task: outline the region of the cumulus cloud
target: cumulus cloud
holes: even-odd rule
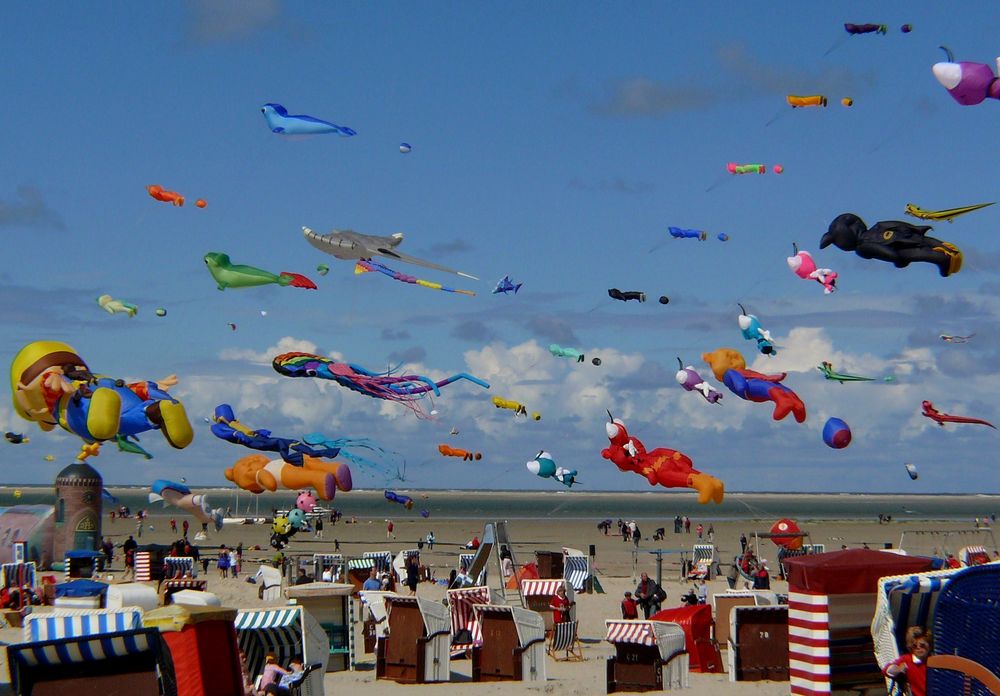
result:
[[[219,358],[223,360],[250,362],[260,364],[270,364],[276,355],[289,352],[300,352],[316,354],[321,354],[316,344],[307,340],[287,336],[280,339],[278,343],[261,351],[245,348],[227,348],[220,351]],[[341,355],[332,352],[329,356],[335,359],[342,359]]]
[[[607,86],[603,95],[591,104],[591,109],[601,115],[625,117],[658,117],[672,112],[697,109],[712,104],[718,97],[706,88],[692,84],[671,84],[643,76],[637,76],[614,81]]]
[[[196,40],[200,42],[228,41],[246,38],[278,22],[282,12],[281,0],[188,0],[188,6],[190,10],[189,33]]]
[[[409,331],[405,329],[382,329],[380,336],[380,340],[398,341],[411,339],[411,335]]]

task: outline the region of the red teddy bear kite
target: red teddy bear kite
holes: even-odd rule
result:
[[[699,492],[698,502],[704,504],[710,501],[721,503],[724,496],[724,484],[719,479],[694,469],[690,458],[678,451],[665,448],[659,448],[647,452],[642,442],[629,435],[622,420],[614,419],[606,425],[606,431],[610,441],[610,446],[602,451],[602,457],[611,461],[622,471],[632,471],[645,477],[651,485],[661,485],[668,488],[683,487],[694,489]]]

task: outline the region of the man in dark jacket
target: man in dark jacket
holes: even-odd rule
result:
[[[643,572],[635,593],[636,600],[643,610],[646,619],[660,610],[661,604],[666,598],[666,592],[656,582],[649,578],[648,574]]]

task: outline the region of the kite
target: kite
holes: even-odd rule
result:
[[[770,529],[770,537],[773,543],[779,547],[791,551],[797,551],[802,548],[803,542],[803,534],[795,521],[787,518],[782,518],[775,523]]]
[[[685,366],[678,356],[679,369],[675,376],[678,383],[687,391],[695,391],[699,393],[710,403],[719,403],[723,396],[723,394],[717,391],[691,366]]]
[[[491,401],[498,409],[502,408],[514,411],[515,416],[520,415],[529,416],[526,407],[522,404],[515,401],[502,398],[498,396],[494,396]],[[532,412],[531,418],[536,421],[540,420],[541,416],[539,412]]]
[[[911,463],[907,463],[903,466],[905,466],[906,471],[909,476],[911,480],[916,480],[919,478],[919,474],[915,465]]]
[[[968,343],[966,342],[977,334],[974,333],[966,336],[951,335],[945,334],[940,334],[940,337],[943,341],[951,343]]]
[[[193,494],[190,488],[185,485],[167,480],[160,479],[153,482],[149,496],[149,502],[152,503],[160,501],[189,512],[201,522],[205,524],[213,524],[217,532],[223,529],[223,512],[221,508],[212,509],[206,496],[202,494]]]
[[[844,27],[847,32],[852,35],[857,35],[871,33],[886,35],[888,28],[886,24],[875,24],[871,23],[861,24],[845,23]]]
[[[453,426],[451,429],[449,434],[454,436],[455,435],[459,434],[459,432],[458,428]]]
[[[154,456],[147,451],[138,444],[138,438],[135,436],[135,442],[122,435],[116,435],[115,440],[119,452],[138,454],[142,456],[146,459],[152,459]]]
[[[396,248],[403,241],[404,233],[396,233],[390,236],[367,235],[348,230],[335,230],[325,235],[318,234],[307,227],[303,227],[303,236],[312,246],[341,260],[369,260],[374,256],[383,256],[407,263],[461,276],[474,280],[479,280],[474,276],[398,252]]]
[[[673,238],[684,239],[698,239],[702,241],[707,240],[708,233],[702,230],[686,229],[671,226],[667,228],[669,233]]]
[[[721,348],[709,353],[703,353],[702,358],[711,368],[716,378],[721,381],[735,394],[745,400],[756,402],[770,401],[774,403],[772,419],[781,420],[791,413],[799,424],[806,420],[806,407],[795,392],[781,384],[787,373],[768,375],[746,369],[745,360],[738,351],[727,348]]]
[[[834,371],[833,366],[830,362],[823,361],[817,368],[823,375],[825,379],[830,380],[837,381],[842,384],[846,382],[853,382],[876,381],[876,378],[870,378],[851,374],[841,373]],[[889,376],[882,379],[887,382],[895,381],[893,377]]]
[[[176,376],[171,375],[157,382],[149,381],[129,383],[93,373],[72,347],[58,341],[36,341],[22,348],[12,361],[10,373],[14,410],[24,419],[36,422],[43,431],[53,430],[57,425],[81,438],[86,444],[82,446],[79,460],[98,454],[101,442],[123,437],[127,438],[151,430],[160,430],[169,444],[174,448],[183,449],[193,441],[193,432],[183,405],[168,394],[167,390],[178,383]]]
[[[48,462],[52,462],[56,459],[54,455],[44,455],[43,459]]]
[[[608,289],[608,294],[611,298],[625,302],[632,300],[636,300],[640,302],[646,302],[646,295],[644,292],[634,291],[622,291],[616,288]]]
[[[578,472],[577,470],[571,470],[557,466],[549,453],[545,451],[540,451],[533,460],[527,462],[526,467],[532,473],[543,478],[552,478],[566,486],[571,488],[573,484],[579,483],[576,479]]]
[[[949,209],[939,210],[925,210],[913,204],[907,204],[905,207],[905,213],[914,217],[925,220],[940,221],[945,220],[951,223],[954,218],[995,204],[991,202]]]
[[[154,312],[157,317],[163,317],[167,315],[167,310],[163,308],[157,308]]]
[[[347,465],[339,462],[326,462],[304,455],[302,466],[295,466],[280,459],[272,460],[261,454],[253,454],[240,459],[224,471],[225,477],[242,489],[258,495],[264,491],[314,489],[321,500],[333,500],[337,490],[348,492],[353,488],[351,470]]]
[[[629,436],[624,423],[620,420],[612,418],[611,422],[605,424],[610,446],[601,452],[602,457],[611,461],[622,471],[630,471],[644,476],[651,485],[659,485],[669,488],[683,487],[697,490],[699,494],[698,502],[704,504],[710,501],[721,503],[724,496],[724,484],[719,479],[694,469],[692,462],[687,456],[678,451],[665,448],[657,448],[648,452],[640,440]]]
[[[846,107],[850,107],[854,104],[853,99],[849,98],[850,97],[846,97],[842,99],[841,100],[841,104]]]
[[[512,291],[515,295],[523,284],[521,283],[514,284],[507,275],[496,284],[495,288],[492,292],[492,294],[508,294]]]
[[[850,428],[846,422],[839,418],[832,417],[827,420],[822,432],[822,437],[825,444],[834,449],[842,449],[846,447],[851,443],[852,435]]]
[[[577,362],[585,362],[585,355],[579,351],[571,348],[564,348],[557,344],[551,344],[548,348],[549,352],[555,357],[568,358],[573,359]]]
[[[933,420],[943,427],[947,423],[970,424],[980,424],[996,429],[996,426],[987,421],[976,418],[946,414],[936,410],[930,401],[924,400],[922,403],[922,415]]]
[[[420,510],[420,515],[424,518],[429,518],[430,514],[431,514],[429,510],[425,509]]]
[[[135,316],[138,310],[138,306],[124,301],[113,299],[111,295],[106,294],[98,297],[97,302],[100,307],[110,314],[120,313],[127,314],[130,318]]]
[[[317,273],[323,276],[327,275],[329,271],[329,266],[323,264],[319,264],[316,268]]]
[[[837,273],[827,268],[818,268],[810,253],[806,251],[799,251],[796,243],[793,242],[793,257],[785,257],[789,267],[800,279],[815,280],[823,286],[825,294],[832,294],[836,289]]]
[[[231,331],[236,331],[237,329],[237,325],[234,323],[228,323],[227,325],[230,327]]]
[[[306,115],[290,115],[283,105],[275,103],[267,103],[261,109],[269,127],[273,133],[284,135],[309,135],[335,133],[343,137],[348,137],[356,135],[356,131],[346,126],[341,126]]]
[[[955,245],[925,235],[931,226],[917,226],[901,221],[881,221],[869,229],[857,215],[846,213],[835,218],[819,242],[821,250],[832,244],[844,251],[853,251],[862,258],[879,260],[892,263],[898,268],[904,268],[914,262],[924,262],[936,265],[942,278],[961,271],[963,258],[962,253]]]
[[[201,209],[205,208],[207,206],[207,202],[203,199],[197,199],[195,203],[196,207],[200,208]]]
[[[475,296],[474,292],[466,290],[447,287],[435,282],[419,279],[401,272],[396,271],[376,262],[366,259],[357,260],[354,271],[356,275],[368,272],[378,272],[383,274],[398,281],[437,290],[470,296]]]
[[[408,496],[398,494],[393,491],[385,490],[384,495],[386,500],[403,505],[407,510],[412,509],[413,505],[413,500]]]
[[[453,448],[445,444],[440,444],[438,447],[440,453],[444,456],[461,457],[464,461],[481,460],[483,455],[479,452],[472,452],[462,449]]]
[[[176,192],[165,190],[159,185],[149,185],[146,188],[149,195],[155,199],[162,202],[168,202],[177,207],[183,206],[185,201],[184,197]]]
[[[316,289],[316,285],[308,278],[300,274],[285,272],[277,275],[252,266],[232,264],[227,254],[215,252],[209,252],[203,258],[220,291],[230,287],[235,288],[242,288],[269,284],[273,284],[310,289]]]
[[[749,174],[757,173],[758,174],[765,174],[767,170],[766,165],[757,163],[749,164],[740,164],[729,162],[726,167],[728,172],[734,175]],[[776,165],[772,167],[775,174],[780,174],[784,171],[782,165]]]
[[[819,106],[826,107],[828,102],[826,97],[822,95],[799,96],[791,95],[787,95],[786,98],[787,103],[794,108]]]
[[[948,58],[948,62],[935,63],[932,67],[932,72],[938,81],[960,105],[978,105],[988,98],[1000,100],[1000,80],[997,80],[992,67],[986,64],[969,62],[954,62],[954,56],[948,48],[941,46]],[[1000,59],[998,59],[998,69],[1000,69]]]
[[[408,154],[412,150],[412,146],[408,143],[404,142],[399,145],[399,149],[400,153],[404,154]]]
[[[902,33],[910,33],[912,30],[912,24],[906,23],[908,24],[905,24],[901,25],[900,30]]]
[[[296,508],[304,512],[309,513],[313,512],[314,508],[316,507],[317,501],[316,497],[311,493],[307,491],[302,491],[297,495],[295,504]]]
[[[489,384],[467,373],[460,373],[436,382],[428,377],[420,375],[393,375],[394,368],[378,374],[355,364],[343,363],[309,353],[291,352],[276,356],[272,362],[273,368],[280,374],[290,377],[313,377],[335,381],[342,386],[367,396],[402,403],[419,418],[427,417],[418,404],[418,400],[431,392],[440,397],[440,388],[459,380],[467,380],[488,390]]]
[[[4,433],[4,437],[8,443],[17,445],[20,444],[25,444],[30,442],[30,439],[26,437],[21,433],[16,433],[8,431]]]
[[[754,315],[748,315],[742,305],[739,305],[743,313],[738,316],[738,324],[742,332],[744,339],[756,341],[759,352],[764,355],[775,356],[777,352],[769,331],[763,329],[759,319]]]

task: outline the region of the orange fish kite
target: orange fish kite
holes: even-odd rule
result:
[[[159,201],[164,202],[168,202],[175,206],[184,206],[184,197],[176,192],[165,190],[159,185],[150,185],[146,187],[150,196]]]
[[[453,448],[445,444],[440,444],[438,448],[440,453],[445,456],[462,457],[464,461],[481,460],[482,454],[478,452],[473,453],[463,449]]]

